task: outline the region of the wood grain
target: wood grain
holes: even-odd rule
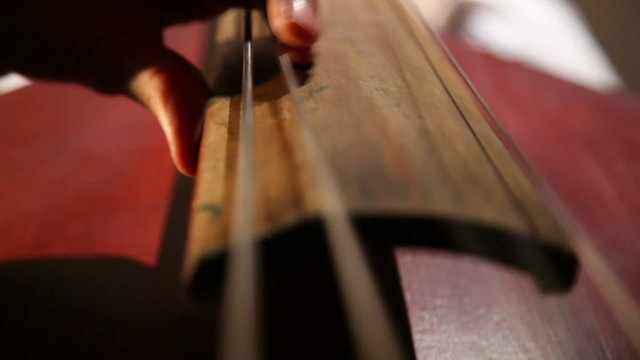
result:
[[[566,262],[564,278],[571,279],[574,270],[571,258],[552,249],[570,250],[567,239],[523,173],[477,108],[471,96],[428,31],[413,18],[401,2],[387,0],[370,1],[326,1],[321,8],[322,36],[315,49],[316,59],[307,82],[297,92],[302,104],[298,110],[278,73],[257,85],[254,111],[256,116],[257,222],[260,236],[266,237],[318,215],[318,204],[311,177],[315,165],[307,161],[299,142],[296,113],[306,116],[334,175],[349,211],[355,217],[428,219],[445,225],[437,237],[447,237],[454,246],[473,248],[470,252],[485,253],[481,240],[488,237],[459,224],[491,230],[512,241],[512,252],[519,253],[537,243],[551,255],[550,263]],[[237,141],[233,130],[239,114],[239,98],[236,94],[215,98],[207,113],[191,226],[190,247],[185,270],[187,279],[199,265],[223,251],[228,241],[225,229],[231,215],[227,210],[234,165],[228,161]],[[228,26],[238,28],[227,19],[237,19],[237,15],[227,14],[219,34],[229,34]],[[216,41],[218,50],[230,48],[219,35]],[[258,61],[268,63],[273,56],[267,51]],[[426,245],[435,240],[425,235],[421,242]],[[267,34],[256,34],[258,43]]]

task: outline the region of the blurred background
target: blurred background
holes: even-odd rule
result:
[[[627,88],[638,90],[640,72],[637,65],[640,58],[637,35],[637,24],[640,4],[632,0],[597,1],[583,0],[520,0],[516,1],[500,0],[413,0],[426,20],[436,31],[455,33],[470,43],[503,59],[522,62],[533,68],[595,90],[612,91]]]

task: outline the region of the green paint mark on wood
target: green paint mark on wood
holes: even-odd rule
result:
[[[216,204],[207,203],[205,204],[201,204],[195,209],[199,212],[207,212],[216,217],[220,216],[222,213],[222,208],[221,206]]]

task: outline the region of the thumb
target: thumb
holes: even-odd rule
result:
[[[197,167],[197,159],[204,108],[210,93],[209,89],[200,71],[185,59],[167,48],[156,54],[156,61],[143,68],[134,75],[129,84],[130,95],[146,106],[155,116],[159,122],[167,139],[171,155],[175,164],[179,171],[186,175],[195,175]]]
[[[163,46],[161,36],[145,34],[130,35],[106,42],[93,49],[80,66],[79,76],[82,82],[102,92],[127,94],[147,107],[157,118],[166,137],[173,160],[179,171],[187,175],[195,175],[197,167],[197,158],[202,114],[207,100],[210,95],[210,91],[202,74],[197,68],[181,56]]]

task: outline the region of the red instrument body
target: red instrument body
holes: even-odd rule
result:
[[[125,98],[105,98],[79,86],[39,82],[0,98],[0,282],[4,289],[0,305],[0,358],[11,359],[20,354],[69,358],[89,354],[96,358],[212,358],[208,344],[214,316],[205,308],[186,304],[177,284],[177,264],[163,264],[160,255],[176,177],[160,130],[146,110]],[[631,94],[603,95],[477,51],[454,37],[446,37],[450,49],[521,150],[593,238],[595,247],[640,304],[640,242],[640,122],[640,97]],[[541,295],[526,274],[469,256],[423,249],[401,248],[396,253],[419,358],[457,359],[470,358],[507,358],[574,359],[597,358],[635,359],[640,357],[617,324],[588,275],[581,273],[577,283],[567,294]],[[169,30],[168,43],[198,64],[203,57],[207,26],[198,24]]]

